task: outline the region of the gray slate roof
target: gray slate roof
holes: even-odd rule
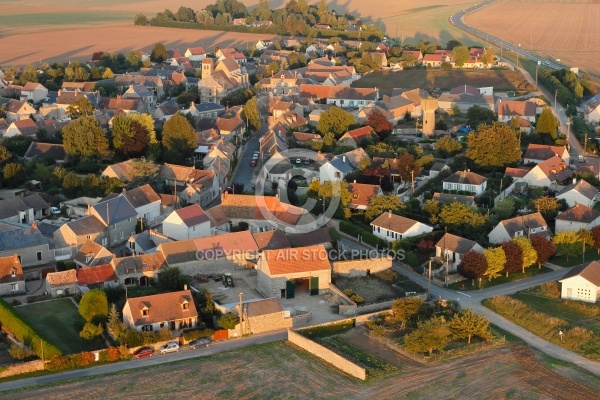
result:
[[[104,223],[112,225],[128,218],[133,218],[137,217],[137,213],[133,206],[128,202],[126,198],[122,196],[118,196],[118,197],[102,202],[96,204],[93,207]]]
[[[29,227],[20,228],[15,226],[15,229],[8,230],[0,232],[0,251],[5,251],[43,245],[48,245],[48,241],[37,228]]]

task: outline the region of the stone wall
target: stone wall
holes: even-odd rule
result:
[[[284,317],[285,311],[264,315],[250,317],[244,321],[244,334],[250,333],[255,334],[272,331],[275,330],[291,328],[293,325],[293,321],[291,317]]]
[[[293,328],[304,327],[308,325],[312,320],[312,311],[311,311],[303,313],[299,314],[298,314],[292,317],[293,323]]]
[[[356,315],[357,304],[349,298],[349,297],[333,284],[331,284],[329,288],[331,293],[335,294],[338,298],[341,303],[339,306],[338,314],[346,316],[352,316]]]
[[[333,262],[333,273],[351,277],[359,277],[366,276],[371,273],[381,272],[392,268],[392,258],[386,258],[353,260]]]
[[[184,275],[192,276],[199,274],[209,275],[212,274],[220,274],[239,269],[247,268],[247,262],[244,255],[232,255],[234,256],[217,258],[206,260],[197,260],[180,263],[171,263],[170,266],[179,268]]]
[[[44,370],[44,362],[41,360],[35,360],[33,361],[27,362],[10,365],[0,372],[0,378],[3,378],[11,376],[43,370]]]
[[[362,380],[366,380],[366,369],[359,366],[336,353],[317,343],[291,330],[288,330],[288,340],[299,347],[348,374]]]

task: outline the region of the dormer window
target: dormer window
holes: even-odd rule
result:
[[[148,308],[144,308],[141,310],[142,314],[143,317],[147,317],[149,314],[149,310]]]
[[[15,268],[14,267],[11,271],[11,275],[12,277],[16,277],[16,272],[17,272]]]
[[[188,310],[189,308],[189,303],[187,302],[183,302],[182,305],[182,309],[184,310]]]

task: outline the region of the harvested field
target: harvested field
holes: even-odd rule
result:
[[[516,44],[520,43],[522,47],[552,59],[559,59],[565,64],[600,74],[598,49],[600,48],[600,5],[594,0],[551,2],[542,3],[531,1],[518,2],[502,0],[465,17],[465,22],[473,27],[512,43]],[[502,18],[497,17],[502,14]]]
[[[369,398],[388,399],[394,398],[427,399],[457,398],[466,399],[533,398],[588,398],[589,391],[546,370],[532,358],[526,358],[526,367],[520,353],[518,360],[508,346],[486,351],[448,362],[424,366],[399,365],[399,371],[392,373],[385,378],[373,380],[365,384],[344,375],[293,346],[281,341],[218,355],[120,373],[13,392],[4,395],[12,399],[38,398],[51,399],[64,398],[66,392],[72,398],[161,398],[167,395],[179,398],[200,398],[204,399],[233,398],[239,399],[326,398],[361,399]],[[527,375],[531,372],[544,374],[543,383],[545,387],[541,389],[530,383]],[[580,392],[582,397],[573,397]]]
[[[381,95],[390,95],[393,88],[402,88],[411,89],[415,88],[432,89],[439,88],[443,90],[449,90],[455,87],[467,84],[474,87],[480,87],[493,86],[495,91],[529,91],[534,89],[526,80],[521,73],[507,70],[453,70],[449,71],[425,69],[413,69],[398,71],[380,71],[366,75],[352,84],[353,87],[378,87]]]

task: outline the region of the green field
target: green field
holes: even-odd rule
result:
[[[521,73],[507,70],[453,70],[449,71],[426,69],[409,69],[398,71],[380,71],[369,74],[354,82],[352,87],[378,87],[381,95],[389,95],[393,88],[399,88],[412,89],[416,88],[449,90],[457,86],[468,85],[475,87],[482,87],[493,86],[495,91],[506,91],[533,90],[533,86],[529,85]]]
[[[83,321],[79,314],[77,309],[70,299],[58,299],[50,301],[34,303],[27,305],[15,307],[16,312],[29,322],[33,327],[46,336],[48,340],[59,348],[63,353],[68,354],[76,353],[90,349],[90,344],[88,343],[79,336],[79,332],[83,325]]]
[[[540,274],[550,272],[553,270],[544,266],[540,269],[535,265],[525,269],[525,273],[517,272],[510,273],[508,277],[504,275],[493,279],[491,281],[484,277],[481,282],[481,289],[517,281]],[[466,281],[457,282],[449,285],[449,288],[455,290],[477,290],[480,288],[476,279],[474,285],[471,284],[471,280],[464,280]]]
[[[52,25],[56,26],[80,24],[88,24],[109,22],[130,21],[132,15],[121,13],[97,11],[91,12],[76,12],[58,13],[54,14],[50,13],[31,13],[0,15],[0,26],[7,27],[21,27],[45,25]]]

